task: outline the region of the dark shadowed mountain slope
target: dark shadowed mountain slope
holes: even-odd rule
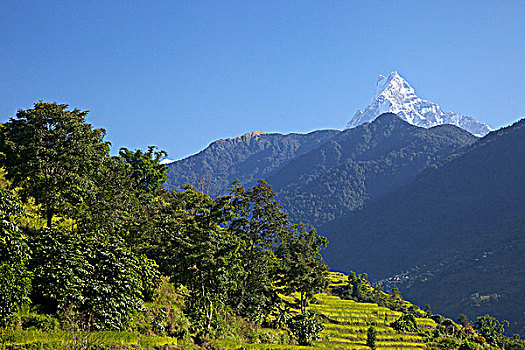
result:
[[[357,212],[350,213],[323,226],[320,231],[328,236],[330,243],[324,255],[331,268],[346,271],[367,271],[373,279],[378,280],[406,270],[412,270],[405,278],[405,291],[409,297],[415,297],[417,301],[433,302],[435,311],[448,313],[461,312],[460,305],[472,303],[481,315],[491,297],[497,302],[504,318],[509,318],[520,330],[525,323],[525,303],[522,298],[525,287],[525,183],[525,119],[509,127],[491,133],[471,146],[462,154],[427,169],[410,184]],[[455,292],[446,296],[438,294],[452,288]]]
[[[408,124],[395,115],[388,113],[377,118],[374,122],[341,132],[335,131],[318,131],[307,134],[274,134],[254,133],[231,139],[216,141],[200,153],[168,165],[170,169],[167,184],[167,189],[178,189],[182,184],[190,183],[214,195],[224,193],[235,178],[239,178],[243,185],[250,187],[260,178],[265,179],[274,187],[284,208],[295,222],[301,221],[316,226],[332,219],[347,211],[359,208],[369,201],[388,193],[411,181],[426,166],[436,163],[461,150],[478,139],[472,135],[454,126],[446,125],[425,129]]]
[[[235,178],[239,179],[243,185],[251,186],[259,179],[267,178],[269,174],[283,166],[286,162],[319,146],[341,132],[333,130],[322,130],[304,134],[297,134],[293,133],[285,135],[275,133],[269,134],[261,132],[255,132],[234,138],[215,141],[202,151],[194,155],[167,165],[170,169],[166,185],[167,188],[179,190],[181,185],[189,183],[214,195],[226,193],[230,185]]]
[[[335,218],[349,210],[358,209],[370,200],[374,200],[408,183],[427,166],[434,164],[461,150],[478,139],[464,130],[451,125],[445,125],[427,129],[411,125],[391,113],[385,113],[374,121],[340,133],[318,148],[292,160],[268,179],[278,193],[284,207],[295,221],[302,221],[316,226]]]

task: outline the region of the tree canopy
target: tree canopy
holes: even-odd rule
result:
[[[72,207],[84,200],[94,190],[93,172],[100,167],[103,160],[108,156],[109,144],[104,142],[105,130],[95,129],[84,121],[89,111],[69,110],[67,104],[50,103],[41,101],[34,104],[34,107],[26,110],[19,109],[15,117],[4,124],[4,139],[0,147],[4,156],[0,164],[8,170],[7,178],[13,181],[13,185],[22,187],[21,194],[23,198],[32,197],[41,205],[47,227],[51,227],[54,215],[71,213]]]

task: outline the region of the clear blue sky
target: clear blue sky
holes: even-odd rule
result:
[[[178,159],[197,152],[216,139],[236,136],[256,130],[271,132],[306,132],[323,128],[342,129],[357,109],[365,107],[373,97],[377,76],[396,70],[411,83],[420,97],[439,103],[444,109],[472,116],[497,129],[525,116],[525,1],[519,1],[251,1],[70,1],[0,1],[0,122],[5,122],[20,108],[29,108],[37,100],[56,101],[91,111],[88,120],[97,127],[105,127],[115,153],[122,146],[134,149],[153,144],[168,151],[171,159]]]

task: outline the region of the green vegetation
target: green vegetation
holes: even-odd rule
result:
[[[283,211],[271,187],[261,179],[252,189],[246,189],[236,181],[230,187],[229,194],[213,198],[187,184],[182,191],[167,192],[160,187],[168,169],[159,164],[165,153],[150,146],[147,151],[121,149],[119,156],[110,156],[103,130],[94,130],[84,120],[87,112],[67,110],[67,105],[39,102],[31,109],[21,111],[3,126],[0,147],[0,292],[0,348],[5,349],[173,349],[306,348],[336,349],[425,347],[443,344],[454,348],[476,346],[519,348],[523,343],[517,339],[510,340],[502,335],[504,326],[488,316],[477,320],[476,331],[469,325],[459,326],[443,317],[436,324],[430,314],[403,300],[398,292],[390,296],[370,284],[364,275],[330,273],[319,252],[328,245],[327,239],[301,224],[293,224]]]
[[[30,274],[27,268],[29,257],[29,249],[24,235],[17,226],[10,218],[16,215],[20,215],[22,211],[22,207],[17,201],[13,193],[3,188],[0,188],[0,296],[0,327],[4,325],[11,314],[15,311],[17,306],[28,301],[27,297],[30,289]]]
[[[368,329],[367,334],[367,340],[366,345],[370,347],[371,349],[375,349],[376,347],[377,334],[377,330],[372,326]]]
[[[291,223],[279,204],[271,187],[261,180],[253,189],[245,190],[238,182],[232,185],[230,194],[213,198],[187,185],[182,191],[169,193],[161,189],[168,169],[159,162],[167,154],[151,146],[147,151],[122,149],[117,157],[109,156],[109,144],[103,140],[106,131],[93,128],[85,122],[88,111],[69,110],[67,105],[40,102],[29,109],[20,111],[3,126],[0,146],[2,226],[0,265],[2,300],[0,307],[1,326],[7,333],[35,329],[46,332],[69,331],[72,343],[88,347],[95,346],[90,339],[96,332],[123,331],[141,332],[156,337],[175,337],[201,345],[212,339],[239,332],[234,326],[244,322],[248,328],[265,322],[285,294],[300,293],[305,323],[295,314],[288,323],[299,341],[313,339],[320,326],[306,313],[305,306],[315,293],[326,286],[327,268],[319,253],[328,241],[311,230]],[[170,287],[163,286],[161,275],[169,279]],[[158,289],[164,287],[164,297],[159,300]]]

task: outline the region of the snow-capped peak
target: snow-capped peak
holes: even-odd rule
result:
[[[376,91],[375,95],[374,100],[378,98],[385,91],[390,92],[394,91],[399,94],[406,95],[416,95],[414,90],[395,70],[387,77],[379,75],[376,86]]]
[[[357,126],[366,122],[371,122],[381,114],[387,112],[391,112],[396,114],[409,123],[417,126],[429,128],[437,125],[448,124],[452,124],[462,128],[478,136],[483,136],[492,130],[487,124],[479,122],[471,117],[458,114],[451,112],[443,112],[440,106],[432,102],[421,99],[415,94],[415,90],[395,71],[386,76],[380,75],[378,76],[374,101],[363,111],[358,110],[353,117],[347,124],[347,128],[352,128]]]

